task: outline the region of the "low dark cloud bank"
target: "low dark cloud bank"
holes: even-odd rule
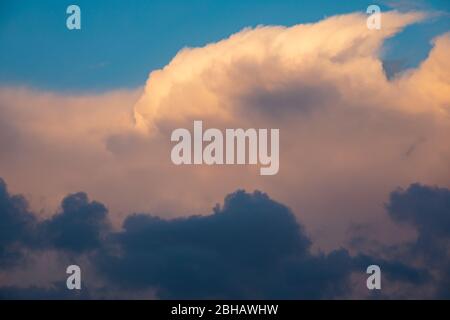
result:
[[[28,204],[24,197],[18,195],[10,196],[7,191],[6,185],[2,179],[0,179],[0,268],[10,267],[19,261],[22,257],[19,248],[20,245],[29,244],[31,235],[33,234],[33,229],[36,223],[34,215],[28,211]]]
[[[390,200],[386,206],[390,216],[396,221],[414,226],[418,233],[417,240],[409,245],[409,249],[407,252],[410,256],[410,261],[415,259],[425,261],[427,268],[437,274],[437,291],[436,295],[441,298],[450,299],[450,190],[446,188],[430,187],[417,184],[413,184],[406,190],[400,189],[391,193]]]
[[[414,226],[418,233],[417,241],[395,249],[403,254],[390,255],[385,252],[351,255],[345,248],[325,254],[311,252],[311,241],[289,208],[272,200],[265,194],[258,191],[250,193],[240,190],[226,196],[223,206],[216,206],[211,215],[166,220],[147,214],[132,214],[124,221],[122,230],[116,232],[110,227],[107,209],[103,204],[89,200],[85,193],[69,194],[62,202],[60,212],[45,221],[39,221],[29,209],[26,201],[22,196],[10,195],[4,182],[0,179],[0,272],[6,273],[27,265],[28,254],[55,250],[81,266],[88,261],[90,273],[93,269],[98,279],[95,286],[84,280],[82,293],[66,290],[63,278],[48,288],[15,286],[0,284],[0,299],[29,298],[94,298],[99,296],[96,291],[115,291],[115,297],[129,297],[124,293],[153,291],[156,298],[215,298],[316,299],[353,297],[352,276],[360,274],[365,279],[365,270],[369,264],[378,264],[382,269],[385,286],[395,285],[400,288],[416,288],[420,294],[422,287],[432,288],[432,295],[423,297],[448,298],[450,256],[449,252],[450,226],[450,190],[413,184],[406,190],[399,189],[393,192],[386,206],[388,214],[396,221]],[[380,297],[390,297],[385,293]]]

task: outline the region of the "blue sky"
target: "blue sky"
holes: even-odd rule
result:
[[[364,12],[369,4],[379,4],[383,11],[388,9],[387,2],[367,1],[298,1],[292,0],[276,1],[266,0],[226,1],[176,0],[168,1],[116,0],[84,1],[41,1],[31,0],[15,1],[7,0],[0,3],[0,85],[24,85],[41,89],[63,91],[103,91],[116,88],[130,88],[143,85],[150,71],[163,67],[182,48],[199,46],[222,39],[248,26],[265,25],[289,25],[320,20],[326,16],[358,11]],[[436,35],[450,29],[448,15],[421,24],[409,27],[402,33],[386,43],[385,59],[396,61],[404,68],[414,66],[425,58],[430,48],[429,42]],[[401,1],[400,9],[421,8],[432,10],[449,11],[450,2],[445,0],[429,1]],[[71,4],[80,5],[82,13],[82,30],[70,31],[66,29],[66,7]]]

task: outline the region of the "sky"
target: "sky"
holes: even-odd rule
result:
[[[81,11],[81,30],[66,29],[66,8],[72,1],[2,1],[0,5],[0,243],[0,299],[376,299],[450,299],[450,144],[450,26],[448,1],[385,1],[378,3],[381,9],[381,29],[371,31],[367,26],[366,1],[77,1]],[[205,128],[278,128],[280,135],[279,170],[275,175],[263,176],[256,165],[175,165],[171,160],[171,133],[178,128],[192,129],[194,120],[202,120]],[[83,269],[82,290],[67,290],[65,268],[72,263]],[[368,290],[366,267],[379,264],[382,272],[382,290]]]
[[[359,0],[343,1],[297,1],[293,0],[279,1],[259,1],[255,0],[239,1],[146,1],[134,0],[125,2],[118,0],[80,1],[76,3],[82,8],[83,28],[78,32],[71,32],[65,28],[65,17],[60,15],[73,2],[48,0],[41,1],[25,0],[21,1],[2,1],[0,39],[3,49],[0,55],[0,82],[6,85],[25,85],[40,89],[72,91],[103,91],[115,88],[133,88],[142,85],[151,71],[164,67],[181,48],[201,46],[224,38],[245,28],[260,25],[278,25],[291,26],[295,24],[314,22],[328,16],[352,12],[365,12],[369,2]],[[398,64],[403,68],[415,66],[426,57],[431,47],[429,43],[431,39],[449,28],[448,16],[443,16],[409,28],[386,43],[385,59]],[[448,11],[449,5],[446,0],[420,1],[376,2],[383,11],[392,7],[400,10],[421,9],[437,11]]]

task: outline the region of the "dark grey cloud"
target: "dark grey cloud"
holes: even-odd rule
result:
[[[104,205],[94,201],[90,202],[86,194],[78,193],[66,196],[61,204],[61,210],[51,218],[43,221],[38,221],[35,214],[30,211],[26,199],[20,195],[10,195],[4,181],[0,178],[0,268],[13,267],[24,259],[23,250],[42,250],[55,249],[77,253],[81,253],[99,248],[110,227],[107,215],[108,211]]]
[[[61,206],[61,211],[48,220],[41,223],[39,230],[39,240],[45,246],[51,246],[58,249],[80,252],[96,249],[100,246],[110,227],[107,217],[107,208],[102,204],[96,201],[90,202],[86,194],[81,192],[70,195],[63,199]]]
[[[349,265],[350,256],[344,251],[335,255],[313,256],[310,251],[310,241],[290,210],[285,206],[270,199],[267,195],[257,191],[251,194],[241,190],[227,196],[222,208],[216,207],[212,215],[166,220],[143,214],[131,215],[124,223],[124,231],[115,235],[116,244],[120,247],[122,254],[116,256],[103,252],[98,261],[102,271],[115,282],[120,282],[125,286],[138,288],[148,286],[158,288],[157,294],[162,298],[279,298],[303,298],[310,297],[319,298],[336,295],[338,291],[332,291],[330,283],[344,283],[352,270],[348,268],[335,269],[333,265],[342,263]],[[335,258],[342,255],[341,260]]]
[[[317,70],[310,70],[306,75],[306,73],[299,77],[294,77],[288,81],[280,83],[270,88],[258,86],[253,88],[238,98],[238,103],[245,106],[240,112],[243,116],[254,117],[260,115],[264,117],[268,116],[272,121],[294,116],[292,114],[300,114],[303,116],[310,116],[313,112],[322,111],[337,102],[341,97],[338,89],[336,85],[318,75],[321,73]],[[306,77],[309,81],[304,81]]]
[[[56,250],[74,263],[89,263],[90,278],[98,278],[94,287],[84,282],[85,294],[67,292],[63,282],[50,282],[48,287],[0,285],[0,298],[14,299],[19,298],[74,298],[85,299],[95,297],[95,290],[113,291],[116,297],[134,292],[147,292],[150,288],[158,298],[204,299],[209,298],[256,299],[318,299],[347,297],[352,295],[351,277],[354,272],[364,276],[368,264],[380,265],[387,286],[392,285],[420,288],[431,286],[435,288],[435,297],[448,297],[449,251],[438,251],[448,245],[448,225],[450,190],[413,184],[406,190],[399,189],[393,192],[386,207],[390,216],[396,221],[412,224],[418,231],[418,240],[407,245],[408,250],[396,248],[390,252],[408,252],[408,255],[389,256],[387,252],[374,252],[351,255],[346,249],[335,250],[326,254],[312,252],[311,241],[289,208],[258,191],[251,193],[240,190],[228,195],[221,206],[217,205],[210,215],[168,219],[141,213],[128,216],[119,232],[110,228],[107,209],[103,204],[89,200],[85,193],[70,194],[62,201],[60,211],[51,218],[39,222],[29,210],[25,198],[8,194],[4,181],[0,181],[0,271],[20,263],[21,252]],[[436,251],[440,254],[423,265],[410,262],[422,255],[433,255]],[[433,263],[438,256],[441,263]]]
[[[64,282],[58,282],[53,284],[47,288],[43,288],[35,286],[25,287],[14,287],[12,286],[0,287],[0,300],[4,299],[13,300],[62,300],[89,299],[90,297],[88,290],[77,290],[71,291],[67,290],[66,283]]]
[[[424,261],[427,268],[435,274],[435,280],[437,288],[436,297],[441,298],[450,298],[450,291],[448,286],[450,283],[450,190],[446,188],[432,187],[416,183],[411,185],[406,189],[399,189],[391,193],[389,202],[385,205],[389,214],[395,221],[413,226],[417,231],[417,239],[408,245],[407,255],[410,260],[419,259]]]
[[[446,237],[450,237],[450,190],[446,188],[430,187],[416,183],[411,185],[406,190],[399,189],[391,193],[389,202],[387,205],[388,212],[393,219],[397,221],[410,223],[417,227],[421,235],[428,235],[431,233]]]
[[[28,211],[28,202],[20,195],[10,196],[7,190],[5,182],[0,177],[0,267],[11,266],[21,258],[21,251],[16,248],[20,247],[23,243],[30,241],[30,235],[32,234],[34,226],[36,222],[34,215]]]
[[[386,275],[386,279],[390,282],[402,282],[415,285],[422,285],[426,283],[431,280],[431,276],[427,270],[425,269],[407,265],[406,263],[395,259],[390,259],[375,257],[364,254],[358,254],[354,259],[354,263],[358,266],[362,267],[372,265],[377,265],[381,267],[384,275]]]
[[[382,60],[382,64],[383,70],[387,78],[387,79],[391,80],[391,79],[395,78],[395,76],[399,74],[406,69],[407,61],[406,59],[389,59],[391,60],[384,59],[386,60]]]

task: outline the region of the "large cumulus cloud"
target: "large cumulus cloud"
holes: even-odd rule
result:
[[[449,34],[440,35],[433,42],[434,47],[419,67],[387,79],[379,56],[385,39],[393,36],[406,26],[426,18],[426,13],[384,13],[381,31],[367,30],[365,15],[353,14],[327,18],[320,22],[289,27],[265,26],[240,31],[229,38],[198,48],[184,48],[164,69],[152,71],[144,88],[96,94],[58,94],[23,88],[0,88],[0,176],[5,177],[11,190],[26,194],[32,211],[22,197],[10,196],[0,187],[1,222],[9,228],[0,237],[0,253],[3,265],[19,264],[24,256],[64,264],[76,258],[86,262],[90,271],[107,265],[104,275],[116,280],[136,258],[147,267],[149,259],[157,259],[163,266],[153,270],[142,281],[151,287],[152,294],[168,297],[182,296],[188,290],[170,282],[169,273],[155,277],[176,254],[203,257],[205,265],[226,265],[231,257],[246,256],[247,250],[228,251],[221,247],[221,232],[235,231],[250,245],[252,241],[226,218],[233,217],[245,225],[244,217],[225,206],[210,216],[209,208],[232,189],[263,190],[290,208],[292,212],[257,194],[240,196],[251,200],[242,203],[256,223],[266,221],[254,212],[265,212],[278,223],[254,231],[276,233],[287,247],[281,259],[273,259],[286,276],[277,288],[265,281],[244,283],[262,295],[270,288],[282,296],[302,297],[308,295],[318,297],[340,291],[324,289],[339,277],[345,283],[337,282],[340,290],[347,285],[348,267],[337,268],[335,276],[328,267],[332,259],[337,266],[352,265],[359,273],[362,264],[388,259],[392,277],[422,288],[431,296],[435,294],[435,277],[449,282],[441,265],[436,262],[429,274],[423,271],[426,251],[433,256],[447,246],[444,225],[423,220],[408,194],[413,194],[416,187],[398,193],[388,202],[389,216],[382,205],[395,188],[419,181],[424,185],[440,185],[444,191],[450,187],[449,105],[450,101]],[[232,128],[280,128],[280,171],[276,176],[260,177],[255,166],[174,166],[170,160],[170,132],[179,127],[190,128],[194,119],[204,121],[205,127]],[[374,243],[369,252],[354,259],[339,248],[356,237],[349,227],[366,226],[371,239],[360,239],[362,244]],[[196,245],[194,249],[181,246],[162,246],[154,256],[147,252],[156,245],[144,243],[145,238],[156,242],[159,238],[140,231],[139,226],[158,233],[166,241],[170,230],[180,232],[175,242],[183,240]],[[329,281],[321,282],[320,291],[297,289],[288,283],[307,282],[312,270],[321,270]],[[218,233],[210,247],[195,242],[206,230],[209,226]],[[24,279],[25,271],[1,274],[2,283],[14,284],[15,279]],[[219,296],[249,296],[243,291],[228,291],[216,279],[222,291],[206,291]],[[196,265],[180,265],[179,272],[189,272],[204,280]],[[289,218],[293,211],[308,231],[308,238]],[[446,207],[435,203],[435,189],[423,206]],[[161,218],[144,215],[128,216],[130,212],[154,212]],[[133,288],[136,282],[123,275],[123,286]],[[431,210],[438,220],[445,217],[447,210]],[[270,214],[257,206],[259,202],[270,206]],[[226,203],[235,204],[240,198],[235,194]],[[291,242],[282,237],[281,229],[292,237]],[[47,283],[59,283],[59,274]],[[223,218],[224,230],[215,225]],[[205,292],[193,290],[191,294],[201,296]],[[81,190],[99,202],[91,202]],[[272,212],[278,212],[282,218],[271,217]],[[110,215],[106,209],[100,202],[108,203]],[[59,201],[68,194],[67,198],[60,207]],[[263,248],[271,252],[279,246]],[[73,234],[84,234],[82,238],[74,238]]]
[[[379,33],[367,29],[364,15],[354,14],[329,18],[317,23],[290,27],[266,26],[244,30],[224,40],[199,48],[185,48],[163,69],[150,74],[144,93],[136,105],[134,111],[138,129],[154,137],[167,137],[174,128],[183,127],[191,128],[193,119],[202,119],[205,125],[222,128],[239,127],[280,128],[281,150],[280,171],[277,176],[268,178],[255,177],[255,171],[238,168],[233,170],[176,168],[172,169],[182,181],[191,181],[200,175],[205,183],[213,184],[219,176],[223,190],[237,188],[243,179],[247,186],[266,190],[301,213],[306,225],[310,226],[313,234],[327,234],[331,238],[317,237],[323,247],[330,247],[335,241],[342,242],[350,220],[357,223],[370,221],[374,225],[384,226],[375,230],[381,239],[391,240],[408,232],[396,230],[389,220],[385,220],[378,203],[399,184],[407,184],[417,181],[448,186],[450,173],[447,164],[450,150],[445,141],[450,132],[448,117],[450,96],[448,60],[444,58],[450,41],[448,34],[437,38],[428,58],[417,69],[408,71],[391,80],[387,79],[379,56],[384,40],[398,32],[407,25],[425,18],[426,14],[416,13],[402,14],[391,12],[383,14],[383,25]],[[176,201],[191,206],[190,199],[198,198],[196,203],[201,203],[202,199],[195,195],[197,188],[188,188],[187,184],[177,184]],[[210,188],[206,194],[212,195]]]
[[[308,228],[316,246],[326,250],[336,249],[347,240],[349,227],[354,224],[370,224],[373,235],[388,244],[413,237],[407,228],[400,228],[385,216],[380,205],[393,188],[418,181],[450,187],[449,148],[447,141],[450,134],[449,111],[449,69],[447,55],[450,41],[448,33],[436,38],[428,58],[417,68],[387,80],[380,57],[385,39],[393,36],[406,26],[427,18],[425,13],[384,12],[381,31],[367,30],[365,15],[353,14],[331,17],[315,23],[295,25],[291,27],[265,26],[240,31],[226,39],[198,48],[184,48],[163,69],[152,71],[144,88],[98,94],[57,94],[21,88],[0,88],[1,150],[0,175],[7,179],[11,189],[28,194],[32,207],[42,209],[40,215],[46,217],[53,215],[60,199],[67,194],[82,190],[110,206],[112,225],[120,226],[127,212],[152,211],[168,217],[185,215],[189,212],[207,214],[211,203],[220,202],[224,194],[240,188],[264,190],[293,209]],[[191,128],[193,119],[203,120],[205,127],[232,128],[280,128],[280,171],[275,177],[260,177],[255,166],[174,166],[170,160],[170,132],[179,127]]]
[[[155,71],[150,74],[144,93],[135,107],[135,116],[138,126],[144,130],[163,129],[165,122],[181,122],[185,119],[202,118],[233,123],[240,122],[239,115],[269,112],[270,122],[273,114],[289,114],[309,109],[350,107],[355,104],[375,108],[404,108],[411,112],[448,109],[449,98],[440,90],[448,86],[448,74],[442,70],[443,77],[430,70],[436,65],[447,64],[442,57],[449,40],[442,39],[436,44],[439,48],[422,67],[414,73],[419,80],[424,80],[420,73],[426,73],[433,78],[425,89],[439,95],[432,105],[424,105],[412,99],[411,75],[392,84],[386,79],[379,56],[383,42],[407,25],[424,19],[426,15],[422,13],[401,14],[394,12],[383,13],[383,26],[377,33],[366,27],[366,16],[358,14],[331,17],[317,23],[287,27],[260,26],[254,29],[246,29],[224,40],[199,48],[187,48],[179,52],[164,69]],[[408,93],[406,105],[394,98],[400,89]],[[380,102],[386,102],[380,106],[375,106]]]

